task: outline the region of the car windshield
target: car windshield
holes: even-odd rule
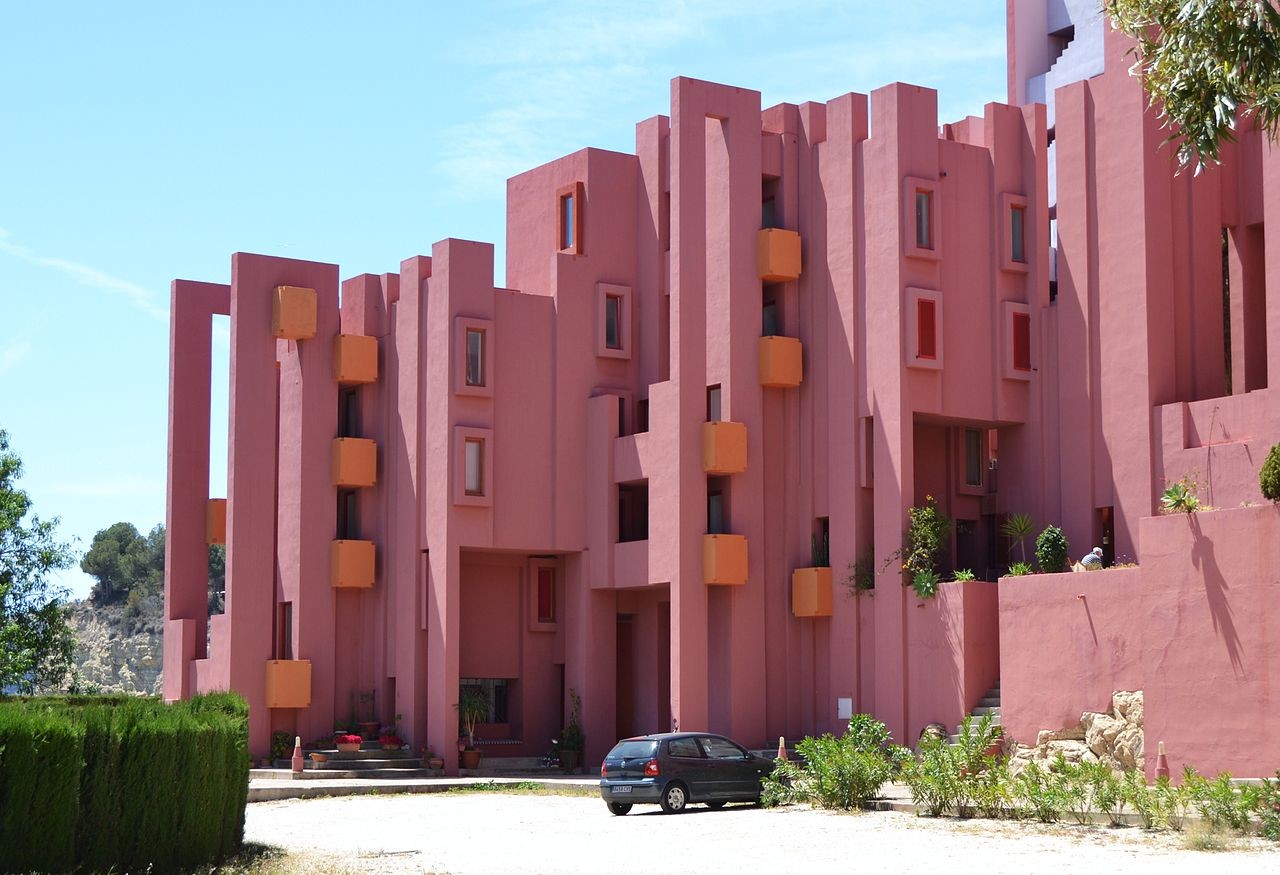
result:
[[[648,757],[653,756],[656,750],[656,741],[647,739],[620,741],[607,756],[612,759],[621,758],[626,759]]]

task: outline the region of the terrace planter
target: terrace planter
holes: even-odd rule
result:
[[[465,750],[460,752],[460,767],[466,769],[473,770],[478,768],[481,760],[481,752],[477,749]]]

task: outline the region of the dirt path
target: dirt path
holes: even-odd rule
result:
[[[1213,853],[1183,850],[1181,836],[1137,830],[926,819],[886,812],[844,815],[798,809],[766,810],[734,806],[715,812],[696,806],[680,816],[662,816],[656,807],[639,807],[626,817],[612,817],[599,800],[580,798],[483,793],[357,797],[257,803],[248,809],[246,839],[308,854],[311,869],[317,860],[333,861],[338,872],[561,873],[723,872],[744,875],[760,872],[917,872],[935,874],[972,868],[985,874],[1099,871],[1158,871],[1162,873],[1274,873],[1280,870],[1280,848],[1257,840],[1237,840],[1238,850]]]

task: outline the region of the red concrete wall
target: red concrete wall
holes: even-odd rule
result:
[[[1032,744],[1038,730],[1075,724],[1082,710],[1107,710],[1113,690],[1144,690],[1147,774],[1152,775],[1157,741],[1164,740],[1172,770],[1191,765],[1203,772],[1229,771],[1239,777],[1267,776],[1280,765],[1280,736],[1274,730],[1275,715],[1280,712],[1280,621],[1274,608],[1280,598],[1280,509],[1272,505],[1194,514],[1144,518],[1141,522],[1142,555],[1139,567],[1088,573],[1003,578],[1000,583],[1000,644],[1002,652],[1002,717],[1008,736]]]

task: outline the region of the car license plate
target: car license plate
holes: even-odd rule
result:
[[[616,786],[611,790],[615,794],[630,794],[632,791],[632,787],[624,785],[625,786]]]

